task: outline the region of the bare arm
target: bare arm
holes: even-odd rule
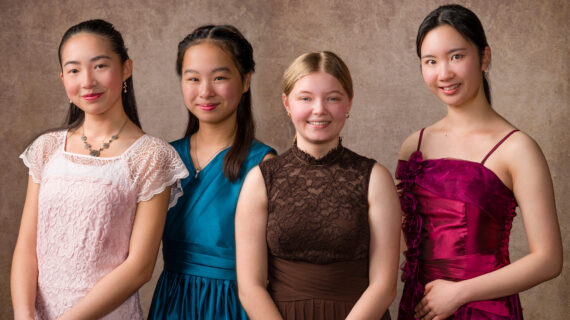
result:
[[[156,195],[151,199],[138,204],[129,247],[129,254],[126,260],[98,281],[92,289],[75,305],[62,315],[59,319],[98,319],[114,310],[151,278],[159,248],[165,222],[170,192],[170,188],[166,188],[162,193]]]
[[[396,189],[390,174],[384,167],[377,163],[374,167],[371,175],[368,195],[369,205],[370,241],[369,272],[369,285],[346,319],[380,319],[392,302],[396,294],[397,276],[398,272],[401,211]]]
[[[11,293],[15,319],[34,319],[38,272],[36,250],[38,204],[38,200],[40,185],[33,182],[32,176],[29,175],[27,191],[20,228],[12,262],[11,279]]]
[[[546,161],[538,145],[526,135],[520,134],[512,137],[513,141],[503,154],[513,181],[513,190],[521,211],[530,250],[529,254],[513,263],[495,271],[467,280],[455,283],[441,280],[437,280],[426,285],[426,295],[416,310],[420,313],[436,309],[428,319],[443,319],[454,311],[460,306],[471,301],[486,300],[510,295],[523,291],[560,274],[562,266],[562,248],[560,230],[556,212],[552,182]],[[452,302],[449,297],[455,297]],[[521,154],[525,156],[512,156]]]
[[[238,200],[235,225],[236,229],[236,263],[239,295],[242,305],[251,319],[282,319],[267,290],[267,268],[268,263],[266,239],[267,215],[267,195],[263,178],[259,167],[255,167],[250,171],[245,180]]]

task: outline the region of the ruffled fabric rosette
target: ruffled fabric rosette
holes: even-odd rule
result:
[[[396,178],[401,181],[397,186],[400,197],[401,207],[404,213],[404,219],[402,227],[407,245],[407,249],[404,253],[406,260],[401,268],[402,272],[402,280],[405,284],[400,305],[400,310],[398,319],[408,319],[414,315],[414,308],[424,295],[424,287],[418,283],[419,267],[418,262],[420,253],[419,248],[421,240],[422,219],[417,209],[418,202],[412,191],[415,185],[417,176],[421,173],[424,164],[421,152],[418,150],[411,155],[408,161],[400,161],[396,173]]]

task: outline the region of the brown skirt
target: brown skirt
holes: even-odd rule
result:
[[[302,320],[306,319],[325,320],[345,319],[357,301],[368,286],[368,259],[333,263],[321,265],[303,262],[286,260],[275,257],[269,257],[269,291],[281,314],[285,320]],[[381,319],[386,320],[391,319],[387,310]]]

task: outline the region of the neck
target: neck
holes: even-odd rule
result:
[[[91,114],[85,113],[85,117],[82,130],[83,130],[86,136],[95,137],[109,137],[115,134],[128,119],[127,115],[122,108],[116,108],[104,113],[95,115]]]
[[[328,154],[329,152],[337,147],[339,143],[339,136],[337,136],[333,139],[322,143],[316,143],[305,140],[304,138],[297,134],[297,147],[304,152],[312,156],[317,159],[321,158]]]
[[[197,140],[198,145],[203,146],[208,146],[216,148],[220,147],[227,146],[233,143],[236,133],[236,129],[237,129],[235,121],[222,125],[213,125],[208,123],[200,122],[199,129],[194,135]]]
[[[488,103],[483,93],[479,93],[475,98],[460,106],[447,106],[447,113],[442,122],[455,131],[469,132],[472,131],[477,130],[491,123],[491,120],[498,115]]]

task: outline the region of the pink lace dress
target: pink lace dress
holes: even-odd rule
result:
[[[64,150],[67,130],[44,134],[34,141],[21,156],[34,182],[41,184],[38,203],[37,241],[38,281],[36,304],[36,319],[55,319],[75,304],[104,276],[121,264],[128,256],[129,242],[138,202],[148,200],[168,187],[172,186],[170,206],[181,196],[180,179],[188,175],[186,168],[174,149],[164,141],[144,134],[118,157],[100,158],[69,153]],[[137,292],[103,319],[143,319]]]

